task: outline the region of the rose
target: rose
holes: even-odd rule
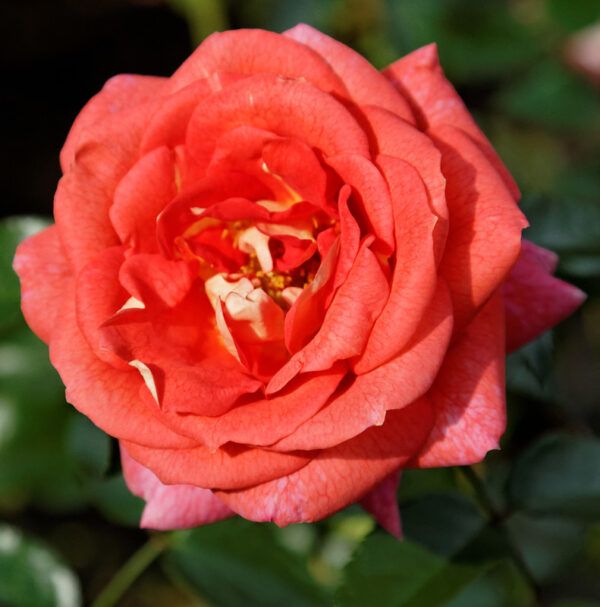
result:
[[[78,115],[61,153],[62,177],[55,197],[55,225],[24,241],[14,262],[22,282],[24,315],[35,332],[50,345],[51,360],[67,386],[67,399],[121,443],[124,473],[131,490],[148,501],[141,524],[157,528],[189,527],[235,514],[281,524],[317,520],[359,499],[391,532],[400,533],[394,493],[401,468],[474,463],[496,446],[505,426],[504,354],[539,334],[578,307],[583,294],[551,276],[556,260],[552,253],[520,240],[526,221],[516,205],[519,190],[443,74],[433,45],[417,50],[380,73],[352,50],[303,24],[282,35],[261,31],[236,31],[213,35],[168,79],[124,75],[112,78]]]

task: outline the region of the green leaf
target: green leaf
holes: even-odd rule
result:
[[[93,505],[109,520],[117,524],[129,526],[138,527],[144,506],[144,500],[132,494],[125,484],[122,474],[110,478],[93,480],[88,484],[89,498]]]
[[[580,199],[576,200],[567,200],[559,197],[539,196],[532,196],[525,199],[522,203],[522,209],[532,225],[525,231],[525,237],[540,245],[562,254],[576,254],[583,255],[600,254],[600,206],[597,200]]]
[[[585,525],[577,521],[553,517],[538,518],[522,513],[516,513],[509,518],[504,525],[508,532],[510,540],[524,560],[529,571],[538,582],[551,582],[557,580],[560,576],[561,571],[566,571],[568,567],[581,552],[584,548],[585,532]]]
[[[571,30],[577,30],[591,24],[600,19],[600,4],[595,0],[546,0],[547,9],[550,16],[562,27]]]
[[[57,374],[48,361],[48,348],[21,322],[7,334],[0,347],[0,417],[3,421],[0,427],[0,494],[3,500],[28,500],[35,493],[37,506],[44,506],[46,501],[52,504],[65,506],[76,491],[71,465],[64,449],[65,429],[70,417],[75,412],[64,402],[64,388]]]
[[[551,333],[547,332],[537,339],[521,348],[507,357],[506,368],[507,389],[511,392],[515,392],[546,402],[554,402],[556,398],[556,390],[553,380],[552,372],[553,352],[553,346]]]
[[[487,1],[475,3],[469,0],[420,0],[416,2],[402,2],[387,0],[386,4],[389,14],[389,23],[390,39],[395,43],[399,53],[404,53],[434,41],[438,44],[441,61],[445,71],[452,82],[488,82],[504,76],[514,77],[515,70],[519,70],[523,64],[540,54],[530,34],[511,15],[504,2]]]
[[[0,604],[21,607],[75,607],[82,604],[78,582],[72,571],[61,562],[54,553],[39,543],[25,538],[16,528],[6,525],[0,525]]]
[[[402,505],[401,510],[403,531],[406,538],[424,546],[441,556],[449,557],[457,553],[485,527],[486,521],[477,508],[471,501],[457,494],[437,494],[420,498]]]
[[[167,572],[172,578],[220,607],[237,607],[241,605],[248,607],[316,607],[330,604],[327,595],[308,574],[302,560],[276,543],[272,526],[267,524],[258,525],[241,519],[232,519],[211,525],[177,533],[173,539],[172,547],[164,557],[164,562]]]
[[[435,607],[444,605],[464,588],[485,571],[486,565],[473,566],[457,565],[431,553],[407,540],[400,542],[391,536],[375,533],[364,542],[353,559],[345,570],[344,581],[337,594],[337,603],[342,607],[359,607],[375,604],[379,607]]]
[[[445,607],[531,607],[536,604],[532,590],[527,582],[511,561],[503,560],[485,572],[468,586],[455,598],[446,604]]]
[[[407,502],[414,499],[419,498],[431,493],[456,492],[457,486],[455,469],[447,467],[445,468],[411,469],[403,471],[398,493],[398,498],[400,503]]]
[[[101,476],[105,473],[109,465],[111,444],[110,437],[96,426],[86,417],[80,414],[75,414],[69,422],[66,431],[66,444],[67,454],[86,475]]]
[[[561,515],[595,521],[600,519],[600,468],[597,464],[600,460],[600,440],[595,438],[560,435],[551,435],[543,438],[536,443],[521,456],[514,467],[508,481],[508,494],[513,506],[534,514]]]
[[[12,268],[12,264],[16,247],[25,238],[41,230],[49,224],[47,220],[36,217],[11,217],[0,222],[0,283],[1,287],[0,292],[0,332],[4,332],[8,328],[19,323],[20,315],[19,311],[20,289],[18,278]]]
[[[553,128],[571,134],[575,131],[586,134],[597,133],[600,129],[600,106],[595,91],[587,82],[556,62],[546,61],[537,65],[523,78],[515,82],[495,95],[493,102],[497,110],[521,122]]]

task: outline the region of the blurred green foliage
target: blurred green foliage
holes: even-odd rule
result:
[[[331,605],[349,606],[488,607],[599,607],[600,599],[600,374],[600,91],[566,63],[564,49],[570,35],[600,20],[600,3],[596,0],[250,0],[170,0],[171,9],[185,18],[196,43],[215,30],[233,27],[258,27],[281,31],[303,20],[357,49],[379,68],[423,44],[437,41],[442,64],[524,191],[522,207],[532,224],[525,236],[560,253],[559,274],[588,292],[589,299],[580,311],[555,331],[509,357],[507,368],[509,424],[500,452],[491,453],[472,475],[457,469],[405,471],[398,495],[406,540],[402,543],[373,529],[374,522],[355,506],[318,524],[277,528],[234,519],[205,528],[151,536],[161,542],[155,560],[115,605],[212,605],[216,606]],[[0,225],[0,516],[9,523],[0,526],[0,606],[89,605],[148,536],[136,528],[144,504],[125,489],[114,442],[64,402],[64,388],[48,361],[47,347],[31,334],[20,315],[18,282],[10,267],[16,243],[48,222],[37,218],[10,218]]]

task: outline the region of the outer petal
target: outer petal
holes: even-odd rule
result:
[[[430,467],[472,464],[481,461],[489,450],[498,448],[498,442],[505,428],[506,421],[504,383],[505,338],[503,301],[499,294],[495,294],[474,319],[448,353],[436,380],[428,395],[434,409],[435,420],[433,429],[424,447],[414,462],[420,467]]]
[[[555,261],[554,254],[523,240],[523,248],[520,258],[503,285],[501,291],[504,298],[506,309],[507,351],[512,351],[521,347],[564,319],[576,310],[586,298],[585,294],[574,286],[555,278],[551,274]]]
[[[231,444],[212,452],[205,447],[198,447],[183,449],[157,448],[145,447],[130,441],[122,441],[123,445],[132,457],[155,473],[164,484],[188,484],[206,488],[219,489],[238,489],[270,481],[291,474],[308,463],[314,457],[314,453],[279,453],[257,448],[250,449],[236,444]]]
[[[53,331],[71,281],[70,269],[61,245],[56,227],[53,225],[28,238],[18,246],[13,264],[14,270],[19,276],[21,283],[21,305],[24,316],[31,329],[45,342],[49,343]]]
[[[517,185],[485,136],[478,127],[453,87],[445,77],[439,62],[436,44],[431,44],[417,50],[398,60],[387,68],[383,72],[410,103],[419,125],[422,129],[437,132],[438,127],[445,124],[458,127],[474,139],[490,163],[500,174],[507,188],[515,199],[519,199],[520,195]]]
[[[273,521],[280,526],[300,522],[310,522],[321,519],[362,498],[388,475],[404,465],[420,447],[431,427],[432,419],[430,405],[424,398],[401,410],[391,412],[382,427],[371,428],[354,439],[321,452],[304,467],[293,473],[251,488],[217,493],[220,498],[235,511],[247,519],[258,521]]]
[[[455,311],[455,333],[459,333],[480,307],[500,285],[514,265],[520,253],[521,232],[528,224],[496,171],[472,140],[462,132],[453,127],[444,126],[439,129],[436,143],[442,152],[442,169],[447,181],[446,196],[450,214],[450,228],[444,256],[440,266],[440,274],[446,278],[451,289]]]
[[[121,439],[134,439],[140,443],[160,447],[190,447],[194,442],[163,425],[160,419],[158,407],[146,405],[138,395],[143,383],[138,372],[133,368],[129,371],[117,370],[97,358],[88,346],[77,325],[74,308],[75,295],[72,286],[64,292],[64,306],[58,316],[50,347],[50,359],[67,387],[66,399],[107,433]]]
[[[306,46],[276,33],[260,30],[241,30],[217,33],[209,36],[172,76],[169,82],[169,90],[176,90],[195,81],[205,79],[213,74],[228,73],[250,75],[260,73],[270,73],[291,79],[306,79],[324,91],[347,97],[347,91],[340,80],[322,57]]]
[[[402,538],[401,522],[397,499],[397,489],[400,479],[400,471],[396,471],[389,475],[372,490],[360,501],[360,505],[375,518],[380,525],[390,533],[400,539]]]
[[[129,455],[123,446],[121,446],[121,458],[124,476],[129,489],[147,502],[143,512],[140,524],[141,528],[150,528],[160,530],[168,530],[189,528],[214,522],[236,514],[209,490],[187,485],[165,485],[158,479],[154,473],[137,462]]]
[[[161,94],[167,81],[165,78],[143,76],[127,74],[122,74],[113,77],[107,81],[101,91],[91,99],[81,111],[75,120],[71,128],[60,154],[61,167],[64,174],[68,170],[75,157],[78,148],[80,144],[79,139],[82,131],[108,116],[139,105]]]
[[[75,161],[60,182],[55,196],[54,213],[65,252],[73,268],[77,271],[87,264],[102,249],[119,244],[119,240],[109,218],[109,211],[117,184],[137,160],[139,146],[143,130],[158,104],[151,102],[112,115],[86,129],[79,137],[80,144]]]
[[[285,32],[284,36],[295,39],[318,52],[332,67],[342,79],[348,90],[352,99],[359,104],[371,104],[380,106],[412,122],[414,118],[408,103],[372,65],[360,55],[345,45],[305,24],[300,24]]]

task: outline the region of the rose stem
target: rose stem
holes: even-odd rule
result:
[[[91,607],[113,607],[121,597],[136,580],[168,546],[167,538],[163,536],[151,536],[149,540],[134,553],[117,572],[104,588],[91,605]]]
[[[486,487],[478,475],[471,466],[462,466],[459,469],[473,488],[475,492],[480,505],[487,515],[489,522],[493,525],[503,526],[506,514],[499,511],[494,505],[488,494]],[[539,604],[540,596],[540,588],[519,550],[510,540],[510,536],[507,534],[507,542],[511,555],[513,561],[530,585],[535,595],[536,600],[536,604]]]

